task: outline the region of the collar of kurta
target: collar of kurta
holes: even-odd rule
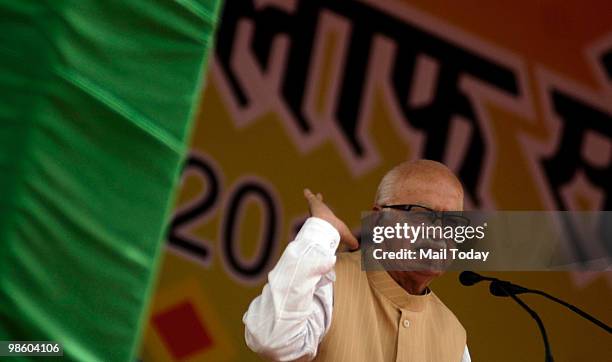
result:
[[[410,294],[405,290],[389,275],[387,271],[381,270],[376,271],[368,271],[367,274],[369,284],[378,292],[399,308],[406,309],[410,311],[419,312],[423,311],[432,298],[432,293],[428,287],[424,295],[416,295]]]

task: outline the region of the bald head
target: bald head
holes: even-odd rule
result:
[[[428,160],[418,160],[401,163],[386,174],[381,181],[376,196],[376,205],[407,204],[416,204],[442,211],[454,211],[463,210],[463,189],[460,181],[449,168],[439,162]]]

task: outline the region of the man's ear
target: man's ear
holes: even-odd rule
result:
[[[381,219],[384,215],[384,213],[379,211],[381,211],[384,209],[379,205],[376,204],[372,206],[372,211],[376,212],[371,214],[371,216],[374,217],[373,221],[373,225],[378,225],[381,223]]]

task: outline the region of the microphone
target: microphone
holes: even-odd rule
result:
[[[510,297],[524,309],[536,320],[544,341],[546,352],[546,361],[552,361],[552,356],[550,352],[549,346],[545,329],[543,324],[537,313],[527,306],[517,295],[526,293],[537,294],[564,306],[580,316],[601,328],[607,332],[612,334],[612,328],[588,313],[573,305],[540,290],[527,288],[507,281],[481,275],[471,271],[465,271],[460,274],[459,280],[463,286],[470,286],[482,281],[490,281],[489,290],[492,295],[500,297]]]
[[[529,289],[522,287],[512,283],[499,280],[495,280],[490,283],[489,288],[490,293],[495,296],[501,297],[505,297],[509,296],[509,292],[516,295],[517,294],[529,293],[530,291]]]
[[[495,281],[499,280],[495,278],[486,277],[472,271],[464,271],[460,273],[459,278],[461,284],[465,286],[471,286],[481,281]]]
[[[502,281],[496,278],[487,277],[471,271],[465,271],[460,274],[459,279],[462,285],[466,286],[470,286],[482,281],[490,281],[490,292],[494,295],[497,293],[504,296],[509,296],[535,320],[541,333],[545,349],[545,362],[553,362],[553,359],[544,325],[539,315],[518,297],[514,293],[515,289],[510,282]]]
[[[487,277],[471,271],[465,271],[460,274],[459,279],[462,285],[466,286],[470,286],[482,281],[490,281],[489,290],[492,295],[500,297],[505,297],[512,296],[508,293],[517,294],[529,293],[539,295],[564,306],[580,316],[601,328],[607,332],[612,334],[612,327],[606,324],[588,313],[573,305],[549,294],[540,290],[527,288],[510,282],[491,277]]]
[[[490,283],[489,289],[491,294],[500,297],[512,296],[508,293],[517,294],[528,293],[540,295],[565,307],[609,333],[612,333],[612,328],[603,322],[577,307],[571,304],[540,290],[527,288],[505,281],[499,280],[495,280]]]

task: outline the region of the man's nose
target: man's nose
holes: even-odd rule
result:
[[[434,231],[432,237],[431,235],[431,240],[436,241],[442,241],[444,240],[443,235],[443,219],[441,215],[436,215],[432,223],[432,226],[437,227],[439,226],[442,229],[439,236],[438,233]]]

